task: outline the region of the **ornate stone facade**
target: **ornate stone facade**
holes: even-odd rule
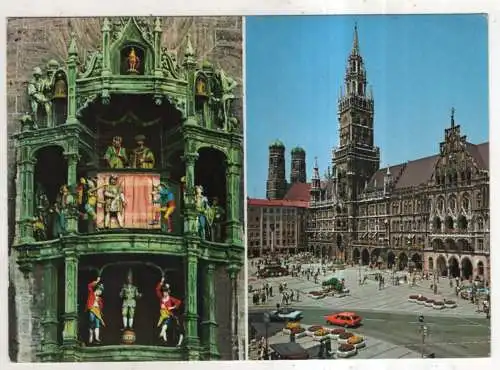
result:
[[[342,260],[365,264],[378,263],[401,268],[407,267],[437,272],[442,275],[489,279],[490,275],[489,244],[489,162],[488,143],[476,145],[468,142],[456,124],[453,110],[449,128],[445,129],[443,142],[439,145],[439,154],[380,169],[379,165],[380,151],[374,144],[373,129],[374,102],[367,85],[366,75],[359,49],[357,30],[355,30],[353,47],[349,58],[344,87],[338,104],[340,131],[339,146],[333,150],[333,173],[322,180],[316,164],[314,169],[310,194],[311,198],[307,231],[308,248],[319,256],[331,256]]]
[[[11,356],[14,361],[96,361],[191,360],[241,357],[241,297],[241,271],[244,261],[241,209],[242,205],[243,141],[240,112],[232,104],[237,98],[237,81],[206,60],[200,61],[188,33],[182,41],[182,63],[178,63],[176,55],[164,47],[162,18],[133,18],[100,19],[100,45],[82,61],[78,36],[72,33],[64,64],[51,59],[45,68],[35,68],[28,84],[29,105],[14,136],[16,181],[12,214],[15,221],[10,266],[14,302],[10,324]],[[150,291],[161,277],[171,280],[166,288],[183,301],[178,330],[186,339],[176,348],[166,348],[157,341],[156,326],[145,323],[158,312],[138,312],[137,344],[122,346],[119,340],[119,324],[109,307],[118,307],[112,290],[103,313],[108,321],[102,345],[86,345],[87,328],[86,296],[88,279],[102,278],[107,290],[115,286],[125,264],[139,270],[144,290]],[[147,166],[131,165],[119,145],[104,150],[112,142],[131,144],[134,137],[139,147],[128,153],[143,153],[144,132],[157,159]],[[147,214],[148,226],[132,220],[145,216],[144,209],[127,216],[126,209],[141,209],[142,204],[161,204],[161,214],[168,222]],[[104,217],[104,227],[93,225],[94,216],[104,212],[114,219],[119,227],[111,228]],[[136,195],[135,180],[153,181],[140,198]],[[100,199],[113,189],[125,187],[124,191],[109,201]],[[168,201],[155,200],[160,188],[170,188]],[[144,294],[149,308],[153,306],[155,294]],[[109,184],[96,186],[103,175],[109,176]],[[202,184],[203,203],[194,188]],[[215,293],[231,299],[216,301]],[[229,287],[226,292],[220,292],[216,285]],[[119,219],[124,211],[126,228]],[[224,219],[214,218],[217,209]],[[111,182],[116,176],[120,179],[117,184]],[[222,313],[225,320],[218,323]],[[167,212],[173,206],[173,215]]]

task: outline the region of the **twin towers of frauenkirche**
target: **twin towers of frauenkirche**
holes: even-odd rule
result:
[[[339,138],[338,145],[333,151],[332,166],[332,174],[339,183],[340,187],[351,198],[355,198],[366,182],[379,167],[379,149],[374,144],[373,120],[374,116],[374,102],[372,92],[367,83],[367,77],[363,59],[360,53],[357,26],[355,24],[352,48],[348,58],[344,80],[338,99]],[[269,145],[269,163],[266,198],[271,199],[283,199],[288,189],[288,185],[285,176],[285,145],[278,140]],[[306,183],[306,165],[305,160],[306,154],[303,148],[297,147],[292,150],[291,156],[292,162],[290,184],[299,183]],[[319,182],[313,180],[313,188]],[[319,170],[315,168],[315,176]]]

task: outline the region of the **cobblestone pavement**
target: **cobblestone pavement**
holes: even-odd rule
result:
[[[329,272],[319,277],[318,284],[314,283],[313,279],[308,280],[304,277],[289,277],[269,278],[264,280],[255,278],[255,268],[249,266],[249,285],[259,289],[265,281],[269,282],[273,287],[273,296],[263,305],[254,306],[251,294],[249,294],[249,307],[275,307],[281,298],[278,294],[278,284],[286,282],[288,288],[300,292],[300,301],[292,304],[302,307],[328,307],[333,310],[350,308],[351,309],[401,313],[415,312],[430,316],[451,316],[476,318],[485,316],[484,313],[477,312],[477,306],[456,296],[454,288],[450,288],[448,279],[439,279],[438,288],[438,295],[434,295],[430,287],[432,280],[417,281],[416,286],[411,287],[407,284],[402,283],[396,287],[391,284],[392,273],[387,271],[380,271],[385,277],[385,287],[379,291],[378,282],[368,277],[364,285],[359,285],[359,276],[368,276],[379,271],[356,267],[351,267],[333,273]],[[333,276],[345,279],[346,286],[350,291],[350,295],[343,297],[327,297],[317,300],[307,295],[308,292],[321,289],[321,282]],[[426,307],[408,301],[408,295],[421,294],[428,298],[441,299],[445,298],[457,301],[458,307],[451,309],[436,310],[430,307]],[[320,265],[310,265],[315,270]]]

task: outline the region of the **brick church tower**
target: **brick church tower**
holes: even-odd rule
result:
[[[290,184],[299,183],[306,183],[306,153],[304,149],[300,147],[296,147],[292,149],[291,156],[291,167]]]
[[[287,185],[285,175],[285,146],[281,141],[277,140],[269,146],[269,156],[268,179],[266,185],[266,195],[267,199],[281,199],[285,196]]]

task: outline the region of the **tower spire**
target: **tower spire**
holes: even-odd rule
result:
[[[357,22],[355,22],[354,31],[353,44],[352,49],[352,53],[353,55],[357,55],[359,52],[359,44],[358,33]]]
[[[451,127],[454,127],[455,125],[455,118],[454,120],[455,113],[455,109],[453,106],[451,109]]]

